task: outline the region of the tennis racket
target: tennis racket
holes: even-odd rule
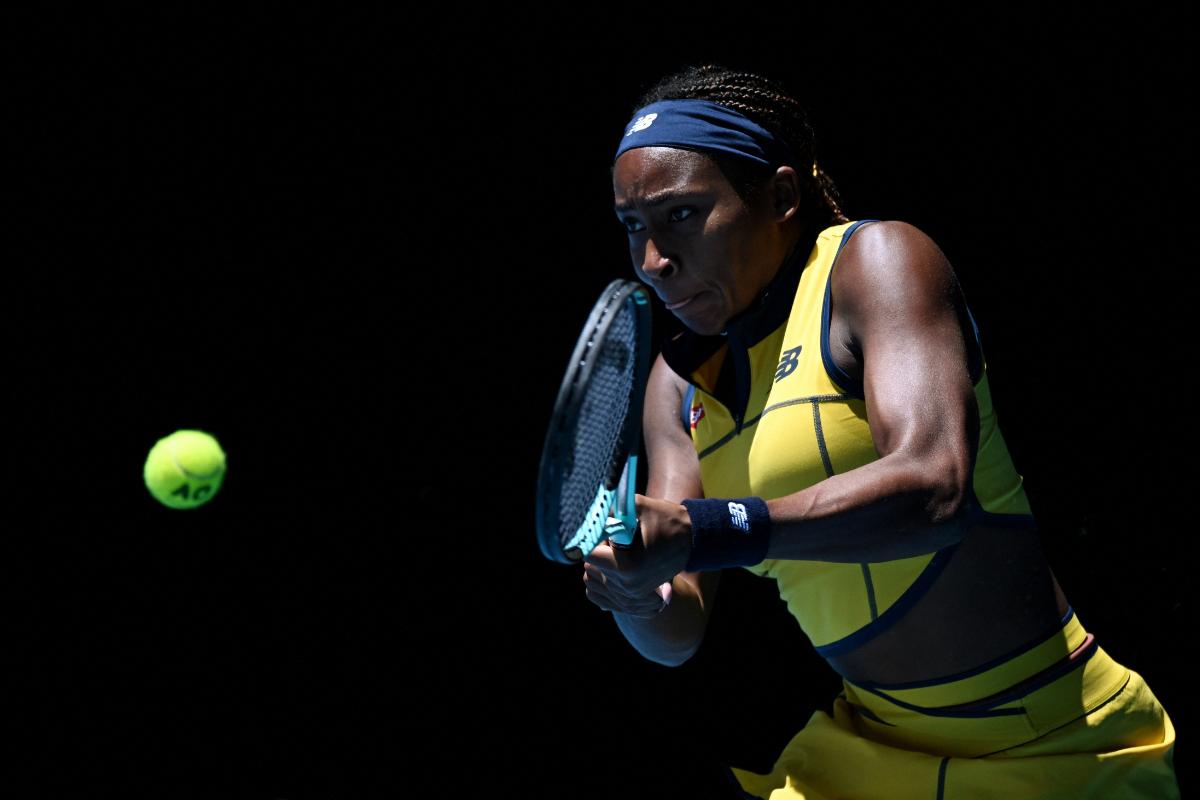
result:
[[[598,544],[606,539],[618,546],[631,546],[637,531],[635,499],[643,399],[649,370],[651,313],[648,292],[636,282],[618,279],[607,286],[594,306],[576,344],[561,385],[544,444],[539,471],[536,526],[539,544],[546,559],[568,564],[581,563]]]

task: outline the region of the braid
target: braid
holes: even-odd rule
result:
[[[714,64],[688,67],[661,80],[643,95],[634,110],[662,100],[681,99],[704,99],[732,108],[762,126],[784,142],[801,163],[794,164],[801,182],[808,187],[806,211],[819,221],[835,224],[849,221],[842,211],[837,190],[832,178],[818,165],[815,154],[815,136],[803,107],[781,84],[755,73],[733,70]],[[770,172],[757,165],[719,154],[710,154],[744,201],[750,203],[761,189]]]

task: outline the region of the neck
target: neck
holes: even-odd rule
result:
[[[798,223],[789,228],[784,239],[783,254],[776,262],[776,266],[766,284],[758,292],[748,307],[728,320],[725,328],[720,335],[727,336],[731,330],[741,327],[749,320],[758,316],[766,305],[770,296],[775,288],[786,281],[786,273],[791,271],[788,267],[800,268],[812,245],[821,227],[810,221],[807,225]],[[797,260],[801,261],[800,265],[795,264]]]

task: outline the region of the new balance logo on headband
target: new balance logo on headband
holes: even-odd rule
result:
[[[748,532],[750,529],[747,512],[745,505],[731,501],[728,504],[728,509],[731,516],[731,524],[735,527]]]
[[[637,118],[625,135],[627,136],[650,127],[654,120],[658,117],[658,113],[650,113]]]

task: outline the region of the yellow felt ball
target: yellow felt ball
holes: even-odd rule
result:
[[[158,501],[171,508],[182,509],[194,508],[204,504],[214,496],[222,484],[226,470],[226,457],[216,439],[208,433],[197,430],[179,430],[157,442],[150,451],[144,467],[144,477],[147,488]]]

